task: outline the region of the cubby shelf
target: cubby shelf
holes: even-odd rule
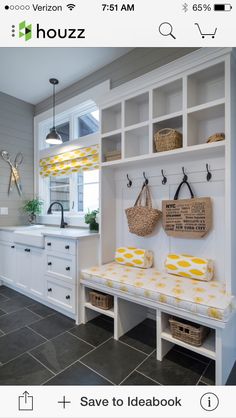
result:
[[[171,332],[169,328],[166,328],[161,334],[162,339],[170,342],[200,354],[214,360],[216,359],[215,342],[215,331],[211,330],[209,334],[201,347],[196,347],[194,346],[172,337]]]
[[[134,163],[140,164],[140,161],[146,162],[156,160],[167,160],[175,162],[183,161],[191,159],[198,159],[211,157],[224,156],[225,150],[225,141],[208,144],[200,144],[177,149],[164,152],[154,153],[132,157],[114,161],[108,162],[103,162],[101,167],[107,167],[114,166],[118,165],[123,167],[128,165],[130,166],[136,164]]]
[[[108,316],[112,318],[114,318],[114,308],[108,309],[110,310],[105,310],[100,308],[93,305],[89,302],[86,302],[85,305],[85,307],[89,309],[104,315]]]

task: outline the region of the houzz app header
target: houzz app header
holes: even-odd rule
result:
[[[51,28],[45,28],[37,22],[35,25],[28,23],[24,20],[19,23],[18,28],[18,37],[23,39],[27,42],[33,38],[40,39],[85,39],[85,28],[55,28],[49,27]],[[15,37],[15,25],[12,25],[12,36]]]

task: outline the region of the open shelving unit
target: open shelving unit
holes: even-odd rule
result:
[[[174,129],[182,133],[183,137],[182,151],[189,147],[203,145],[206,149],[213,144],[207,144],[207,140],[212,134],[225,132],[225,63],[221,62],[201,70],[187,73],[170,81],[163,82],[157,86],[152,86],[141,94],[130,97],[101,110],[102,118],[102,137],[101,141],[102,155],[102,163],[106,166],[113,165],[113,161],[107,163],[104,156],[106,151],[121,150],[121,163],[131,158],[134,160],[142,156],[151,158],[154,154],[158,154],[155,147],[154,136],[159,130],[166,128]],[[179,149],[167,151],[169,153],[179,152]]]
[[[235,192],[236,166],[235,162],[236,148],[236,120],[235,116],[236,98],[236,54],[234,50],[222,48],[204,48],[124,85],[112,90],[101,106],[101,227],[100,263],[105,264],[113,261],[116,248],[120,246],[133,246],[154,251],[155,267],[162,271],[166,255],[171,252],[179,254],[186,253],[213,259],[215,263],[215,280],[224,282],[227,292],[236,295],[236,281],[234,275],[234,259],[236,251]],[[122,316],[122,325],[126,331],[127,315],[133,326],[138,324],[137,312],[142,303],[149,315],[149,309],[155,310],[157,335],[157,359],[161,361],[171,347],[176,344],[216,361],[216,384],[224,384],[236,359],[236,338],[235,319],[223,322],[202,315],[193,305],[192,311],[178,307],[178,297],[174,305],[144,299],[141,301],[133,296],[117,294],[117,290],[107,289],[108,293],[113,294],[115,302],[114,323],[119,323]],[[212,230],[202,239],[183,239],[167,236],[160,222],[153,234],[147,237],[138,237],[129,232],[125,215],[125,209],[133,205],[142,186],[144,171],[149,181],[154,207],[160,209],[162,201],[172,199],[183,177],[183,167],[196,197],[211,197],[213,206],[213,215]],[[195,347],[172,337],[168,321],[169,316],[174,316],[209,327],[211,331],[201,347]],[[153,136],[161,129],[175,129],[183,134],[182,147],[164,152],[156,152]],[[105,161],[105,152],[120,150],[121,158],[114,161]],[[225,140],[207,144],[207,139],[216,133],[225,133]],[[188,190],[181,189],[181,198],[189,198]],[[208,182],[206,167],[211,167],[212,178]],[[127,173],[132,182],[132,187],[127,187]],[[167,183],[163,184],[161,172],[165,172]],[[94,309],[86,303],[87,312]]]

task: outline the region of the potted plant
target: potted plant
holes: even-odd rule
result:
[[[28,214],[28,219],[31,224],[35,223],[36,217],[36,215],[40,214],[42,209],[43,203],[43,201],[38,198],[37,198],[30,200],[26,201],[24,207],[23,206],[23,211]]]
[[[99,225],[97,221],[97,216],[99,212],[99,210],[94,210],[90,212],[89,209],[87,214],[85,214],[85,223],[90,225],[89,226],[90,231],[96,231],[96,233],[99,229]]]

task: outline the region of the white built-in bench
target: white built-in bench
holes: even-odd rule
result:
[[[226,381],[232,367],[232,362],[229,362],[229,358],[236,358],[236,354],[233,350],[236,340],[235,328],[229,325],[234,319],[233,299],[232,295],[226,293],[224,285],[220,282],[214,281],[206,282],[179,277],[159,272],[156,268],[144,269],[128,267],[113,262],[105,265],[90,268],[82,271],[81,284],[80,317],[77,322],[85,323],[100,313],[107,315],[114,318],[114,338],[118,339],[127,332],[151,314],[155,316],[157,323],[157,359],[161,360],[175,343],[216,361],[216,384],[224,384]],[[176,316],[209,327],[211,331],[201,347],[195,347],[172,337],[169,327],[169,316]],[[114,296],[114,307],[106,311],[92,305],[89,300],[89,292],[92,288]]]

